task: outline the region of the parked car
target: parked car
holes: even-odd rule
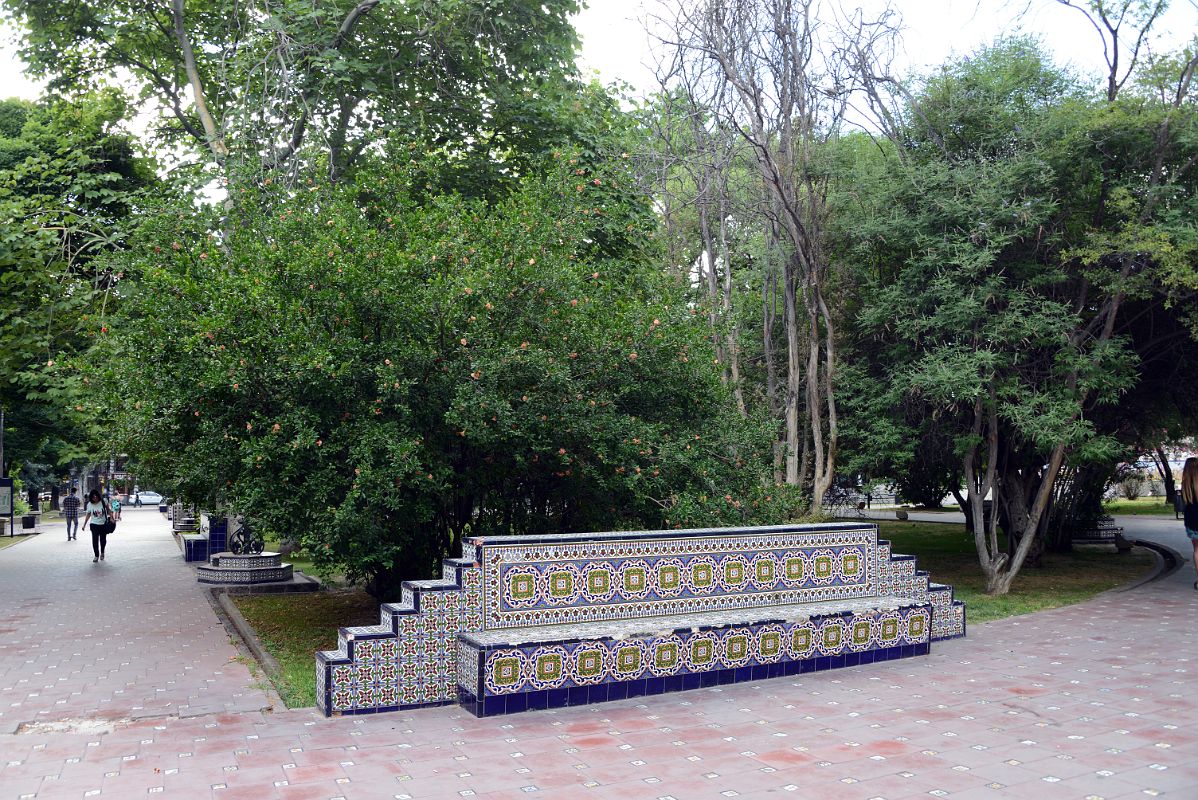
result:
[[[135,505],[139,503],[144,506],[157,506],[162,502],[163,496],[158,493],[150,491],[142,491],[133,496],[132,503]]]

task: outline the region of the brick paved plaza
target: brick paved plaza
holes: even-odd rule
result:
[[[128,509],[102,563],[92,563],[89,541],[67,542],[57,527],[0,552],[0,800],[11,798],[394,798],[518,797],[673,798],[771,797],[836,798],[1109,798],[1198,796],[1198,598],[1191,564],[1163,581],[1073,607],[971,627],[967,639],[936,643],[928,657],[592,706],[478,719],[455,707],[327,720],[312,709],[285,711],[258,685],[181,556],[161,515],[150,509]],[[1127,518],[1128,532],[1189,552],[1178,521]]]

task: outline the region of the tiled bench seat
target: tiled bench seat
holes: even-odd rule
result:
[[[681,689],[927,654],[930,642],[965,635],[964,605],[953,599],[951,587],[931,582],[912,557],[895,555],[871,523],[836,523],[732,529],[596,533],[553,536],[466,538],[463,558],[445,560],[442,580],[405,582],[400,602],[381,605],[380,625],[341,629],[337,650],[316,653],[317,703],[325,714],[360,714],[455,702],[483,715]]]
[[[758,680],[928,653],[931,605],[893,596],[851,601],[839,600],[728,611],[467,633],[458,636],[458,677],[463,707],[479,716],[591,703],[750,680]]]

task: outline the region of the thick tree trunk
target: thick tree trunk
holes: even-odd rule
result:
[[[1175,506],[1177,493],[1175,478],[1171,468],[1167,454],[1162,447],[1157,446],[1153,452],[1153,458],[1164,485],[1166,498],[1166,503],[1171,507]]]

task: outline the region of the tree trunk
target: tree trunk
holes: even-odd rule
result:
[[[778,377],[773,344],[774,328],[777,315],[777,274],[775,258],[777,250],[772,223],[767,221],[765,233],[766,245],[766,261],[762,284],[762,342],[766,373],[766,396],[771,418],[776,421],[781,420],[784,415],[781,407],[778,402]],[[785,481],[785,465],[786,443],[784,435],[780,440],[775,435],[774,454],[774,482],[779,485]]]
[[[185,24],[184,17],[184,0],[172,0],[171,5],[175,36],[183,59],[183,66],[191,87],[196,110],[205,134],[207,144],[218,162],[223,164],[230,152],[207,105],[205,93]]]
[[[1174,507],[1176,502],[1177,492],[1175,478],[1171,468],[1167,454],[1162,447],[1158,446],[1153,450],[1153,458],[1156,463],[1156,466],[1162,478],[1165,490],[1166,502],[1170,507]]]
[[[784,277],[784,323],[787,342],[787,376],[785,402],[786,446],[786,483],[795,486],[800,484],[799,458],[800,424],[800,392],[802,377],[800,332],[797,320],[797,300],[794,255],[787,259]]]
[[[838,439],[838,418],[834,390],[836,349],[834,323],[823,297],[821,285],[817,282],[814,287],[815,319],[815,333],[820,334],[822,319],[823,367],[823,379],[818,380],[820,370],[816,369],[817,405],[814,412],[817,416],[812,426],[816,460],[815,475],[813,481],[813,512],[821,507],[823,497],[831,487],[835,478],[835,467]],[[820,403],[827,415],[827,439],[823,439],[823,426]]]
[[[732,270],[731,255],[727,235],[728,202],[726,177],[720,179],[719,218],[719,241],[720,259],[723,265],[721,306],[722,316],[729,328],[725,344],[726,372],[738,410],[742,417],[747,417],[747,409],[742,386],[740,363],[739,328],[735,319],[732,291]]]
[[[810,300],[806,303],[808,312],[807,329],[807,365],[805,379],[806,398],[813,466],[811,513],[818,513],[822,506],[822,500],[827,488],[824,482],[825,476],[825,449],[823,435],[823,424],[820,391],[820,370],[819,366],[820,336],[818,316],[814,309],[814,303]]]

